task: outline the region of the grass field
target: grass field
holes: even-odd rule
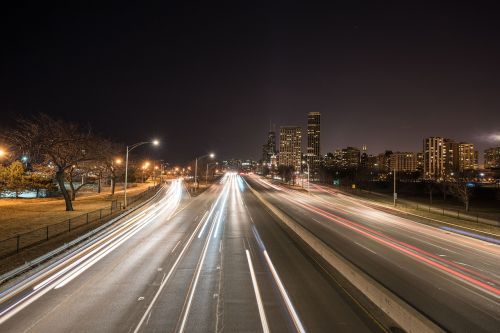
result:
[[[90,194],[86,193],[78,196],[73,203],[74,211],[70,212],[65,211],[64,199],[60,198],[20,199],[0,199],[0,240],[8,238],[18,234],[34,230],[40,228],[72,218],[82,214],[103,208],[110,208],[112,200],[119,200],[123,201],[123,190],[118,188],[113,197],[109,192],[109,188],[104,188],[103,192],[99,194],[95,193]],[[153,183],[144,183],[127,189],[127,196],[132,196],[146,190]]]

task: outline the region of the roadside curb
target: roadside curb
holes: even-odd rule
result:
[[[252,192],[278,219],[301,239],[315,252],[329,264],[333,267],[372,302],[401,327],[408,332],[445,332],[443,329],[422,314],[396,295],[348,261],[309,231],[296,222],[279,209],[270,203],[264,198],[247,183],[248,187]]]

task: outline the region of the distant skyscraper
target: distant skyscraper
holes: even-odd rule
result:
[[[487,169],[500,169],[500,147],[494,147],[492,148],[486,149],[484,152],[484,168]]]
[[[360,165],[360,160],[361,154],[359,149],[354,147],[348,147],[340,150],[336,150],[333,156],[336,161],[337,167],[344,169],[357,169]]]
[[[268,136],[267,143],[263,145],[262,150],[262,162],[268,164],[272,163],[271,161],[272,157],[276,155],[276,143],[275,132],[271,130],[268,132]]]
[[[301,164],[301,157],[302,131],[301,127],[284,126],[280,128],[280,148],[278,160],[280,165],[294,166],[296,170],[300,170]]]
[[[271,121],[270,124],[267,141],[262,147],[262,163],[268,164],[268,165],[272,164],[272,159],[274,155],[275,157],[277,153],[276,148],[276,138]]]
[[[368,146],[364,145],[362,147],[362,152],[360,156],[360,164],[361,168],[368,168],[369,166],[369,157],[367,153],[367,147]]]
[[[308,112],[307,137],[307,156],[310,169],[311,178],[314,180],[319,180],[319,170],[321,161],[320,144],[320,122],[321,114],[318,112]]]

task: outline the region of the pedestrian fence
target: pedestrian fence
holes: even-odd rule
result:
[[[24,249],[41,244],[63,234],[77,233],[83,229],[92,229],[111,219],[124,209],[124,205],[122,201],[116,200],[112,200],[109,206],[70,218],[61,222],[47,225],[43,227],[27,232],[18,234],[12,237],[0,241],[0,258],[4,258],[17,253]],[[146,190],[134,196],[127,197],[127,203],[129,208],[140,202],[149,198],[159,190],[160,184]]]

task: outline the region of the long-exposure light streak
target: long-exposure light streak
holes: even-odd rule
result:
[[[168,219],[172,216],[179,204],[182,193],[182,184],[179,180],[175,180],[172,184],[161,200],[157,203],[149,207],[143,212],[134,217],[130,218],[117,228],[113,229],[111,233],[93,245],[89,252],[80,257],[81,251],[75,253],[71,256],[58,261],[57,265],[49,266],[50,269],[37,277],[48,276],[48,278],[36,284],[31,291],[5,309],[0,314],[0,324],[4,322],[53,288],[60,288],[64,286],[107,255],[153,221],[162,214],[166,214]],[[17,285],[16,288],[21,288],[25,285],[35,280],[29,279],[22,284]],[[11,288],[12,293],[17,291]],[[86,251],[85,247],[82,251]]]

